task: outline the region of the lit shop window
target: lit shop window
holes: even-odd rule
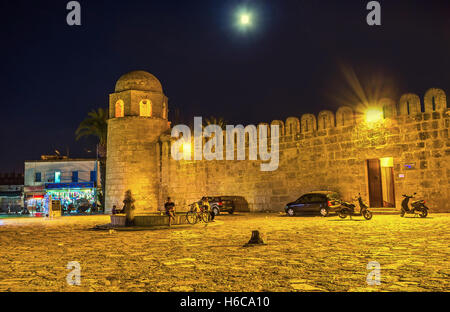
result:
[[[61,183],[61,173],[60,171],[56,171],[55,174],[55,180],[54,178],[55,183]]]

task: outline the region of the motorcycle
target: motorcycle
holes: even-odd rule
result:
[[[340,208],[337,211],[338,216],[343,219],[347,217],[348,216],[352,217],[353,216],[363,216],[366,220],[370,220],[373,216],[372,211],[368,210],[368,206],[364,203],[360,194],[359,193],[357,198],[360,209],[359,213],[354,211],[356,210],[355,209],[356,205],[351,203],[345,202],[341,202]]]
[[[423,200],[417,200],[412,202],[411,205],[412,209],[409,208],[409,200],[413,198],[416,193],[415,193],[411,196],[405,195],[401,195],[405,198],[402,201],[401,205],[402,205],[400,216],[403,217],[407,214],[419,215],[421,218],[425,218],[428,214],[428,210],[429,208],[425,206],[425,201]]]

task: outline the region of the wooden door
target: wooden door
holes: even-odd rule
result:
[[[381,168],[379,159],[368,159],[367,162],[368,171],[368,175],[369,195],[370,207],[383,207],[383,203],[381,175]]]

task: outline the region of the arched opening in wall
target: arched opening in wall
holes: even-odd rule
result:
[[[147,100],[141,100],[140,103],[140,116],[145,117],[151,117],[152,113],[152,105],[151,101],[146,99]]]
[[[115,105],[115,118],[124,117],[124,102],[122,100],[118,100]]]
[[[270,127],[269,137],[273,136],[272,135],[272,127],[278,126],[278,135],[280,136],[284,136],[285,134],[285,129],[284,124],[283,122],[279,120],[276,120],[272,122],[269,127]]]
[[[291,136],[294,137],[299,131],[300,133],[300,123],[297,117],[290,117],[286,119],[285,126],[285,132],[287,136]]]
[[[409,101],[406,102],[407,114],[410,115],[410,106]]]
[[[433,95],[432,100],[432,111],[436,111],[436,105],[435,98]]]
[[[303,114],[301,118],[302,133],[317,131],[317,120],[314,114]]]
[[[337,110],[336,115],[336,119],[335,124],[337,127],[341,127],[351,125],[353,125],[354,121],[353,111],[351,107],[346,106],[342,106]]]

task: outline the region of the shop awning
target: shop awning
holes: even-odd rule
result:
[[[75,183],[46,183],[45,185],[45,189],[49,190],[54,189],[77,189],[90,188],[94,188],[94,182],[81,182]]]
[[[25,193],[34,192],[45,192],[45,186],[43,185],[39,185],[41,186],[24,186],[24,191]]]
[[[27,197],[36,195],[38,196],[47,194],[46,193],[44,184],[40,186],[25,186],[24,188],[24,192]]]

